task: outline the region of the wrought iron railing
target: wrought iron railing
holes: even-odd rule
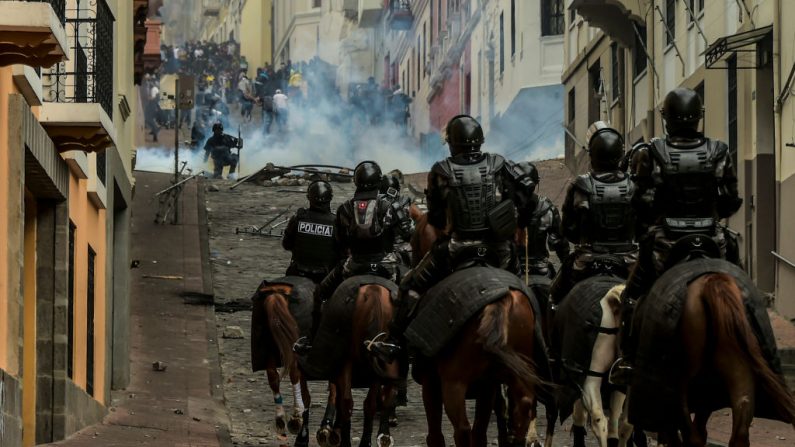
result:
[[[106,185],[106,151],[102,151],[97,153],[96,158],[96,168],[97,178],[101,181],[103,185]]]
[[[45,100],[52,102],[91,103],[98,103],[112,119],[113,110],[113,17],[105,0],[74,0],[66,11],[65,25],[69,44],[69,60],[59,63],[42,75],[45,93]]]

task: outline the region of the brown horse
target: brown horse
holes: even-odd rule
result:
[[[506,384],[510,403],[504,441],[511,445],[540,445],[535,429],[536,411],[536,388],[544,382],[536,375],[531,359],[535,348],[533,333],[536,316],[526,296],[519,291],[511,290],[503,297],[485,307],[464,326],[457,337],[432,361],[432,367],[422,373],[420,379],[429,433],[426,440],[428,447],[442,447],[446,445],[441,428],[443,406],[454,428],[455,446],[487,446],[487,429],[501,383]],[[411,241],[414,265],[418,263],[444,233],[429,223],[427,213],[418,216],[412,215],[417,226]],[[470,426],[467,415],[465,401],[468,391],[477,397],[474,424]],[[477,380],[488,375],[496,379],[485,384]],[[547,428],[547,439],[551,441],[553,426]]]
[[[335,430],[329,435],[328,442],[331,446],[351,447],[351,420],[353,408],[352,388],[355,376],[363,372],[371,382],[363,407],[364,418],[363,431],[359,447],[367,447],[371,446],[373,425],[376,412],[380,409],[381,413],[377,438],[379,447],[391,447],[394,441],[390,434],[389,417],[396,393],[393,383],[398,377],[397,366],[394,362],[380,367],[378,372],[374,371],[371,357],[367,351],[366,345],[373,337],[386,332],[389,323],[393,315],[393,306],[389,290],[385,287],[377,284],[366,284],[359,287],[356,295],[352,319],[351,342],[349,353],[333,383],[337,389]]]
[[[759,343],[748,321],[742,295],[736,281],[732,276],[722,273],[711,273],[700,276],[688,286],[679,329],[679,341],[684,349],[685,361],[681,376],[670,378],[681,382],[680,415],[674,415],[681,434],[681,441],[678,433],[660,434],[672,446],[706,446],[707,436],[706,426],[711,412],[703,410],[701,405],[691,411],[690,405],[708,399],[699,387],[692,386],[696,379],[706,380],[706,384],[724,382],[732,412],[732,429],[729,447],[746,447],[750,445],[749,432],[760,387],[770,399],[775,414],[782,420],[792,424],[795,420],[795,400],[780,377],[772,371],[764,357]]]
[[[292,285],[276,283],[265,283],[258,290],[259,297],[263,297],[260,304],[266,318],[269,331],[267,346],[263,351],[266,356],[265,367],[269,385],[272,391],[276,408],[274,421],[276,432],[283,435],[287,428],[293,434],[298,434],[296,441],[296,446],[308,444],[308,433],[305,427],[311,400],[307,385],[298,367],[297,361],[292,349],[293,345],[299,338],[299,326],[289,309],[287,297],[292,293]],[[285,422],[285,414],[282,397],[280,393],[280,384],[281,378],[289,374],[293,395],[293,412],[289,421]],[[279,363],[284,366],[281,375],[278,370]]]

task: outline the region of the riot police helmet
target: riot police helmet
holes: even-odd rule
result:
[[[219,135],[223,133],[224,128],[222,123],[220,121],[216,121],[212,126],[212,130],[213,134]]]
[[[448,144],[451,155],[454,156],[465,153],[479,151],[481,146],[485,140],[481,125],[472,117],[468,115],[457,115],[450,120],[446,126],[444,140]]]
[[[602,121],[596,121],[589,128],[586,135],[591,165],[595,171],[608,171],[618,169],[624,154],[624,140],[622,136],[619,132]]]
[[[532,163],[528,161],[523,161],[516,164],[517,167],[516,170],[520,180],[528,179],[530,182],[521,182],[527,185],[530,193],[534,193],[536,188],[539,183],[540,179],[536,166]]]
[[[387,173],[389,174],[384,175],[382,179],[380,190],[379,193],[391,196],[396,196],[399,194],[401,187],[400,180],[397,175],[391,173]]]
[[[326,208],[330,203],[333,197],[333,192],[332,187],[327,181],[318,180],[311,182],[307,189],[307,198],[312,208]]]
[[[382,173],[379,165],[373,161],[362,161],[354,168],[354,183],[357,189],[362,191],[375,190],[380,187],[382,179]]]
[[[692,89],[682,88],[676,88],[667,94],[664,100],[661,114],[665,122],[666,130],[669,135],[676,136],[687,135],[698,131],[700,121],[703,116],[703,107],[700,95]]]

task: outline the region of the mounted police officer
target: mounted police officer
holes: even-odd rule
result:
[[[569,186],[563,206],[561,229],[563,235],[575,244],[575,251],[563,264],[551,287],[550,298],[554,304],[559,304],[577,282],[597,274],[610,274],[626,277],[637,256],[637,247],[635,243],[636,218],[631,203],[635,186],[628,175],[618,167],[625,151],[623,138],[618,131],[599,121],[590,126],[587,136],[591,168],[590,172],[576,178]]]
[[[306,277],[318,284],[334,267],[340,258],[334,231],[335,215],[331,212],[330,205],[333,195],[332,186],[324,181],[313,181],[307,189],[307,197],[310,205],[308,209],[300,208],[287,224],[282,239],[282,245],[284,249],[292,252],[292,258],[286,274]]]
[[[213,178],[217,179],[222,177],[223,169],[225,166],[229,166],[229,170],[228,179],[232,180],[236,179],[235,170],[238,164],[239,156],[232,153],[232,148],[242,149],[242,140],[223,133],[224,128],[222,122],[215,122],[212,127],[213,134],[206,142],[204,148],[205,152],[204,161],[207,162],[208,158],[213,157],[214,173]]]
[[[411,197],[400,194],[401,190],[400,179],[402,175],[399,171],[392,171],[383,177],[380,192],[390,204],[394,215],[402,227],[399,232],[395,232],[395,245],[396,251],[401,260],[404,265],[410,265],[410,260],[411,248],[409,243],[414,230],[414,223],[410,216]]]
[[[518,241],[518,247],[519,267],[522,274],[526,273],[530,275],[546,276],[552,279],[555,274],[554,269],[549,260],[549,250],[555,251],[560,261],[564,263],[570,252],[569,243],[560,232],[561,219],[558,209],[548,197],[540,196],[535,192],[540,180],[536,166],[529,162],[519,162],[515,169],[526,174],[529,181],[522,196],[527,198],[519,206],[519,227],[526,229],[527,239]]]
[[[698,246],[711,246],[715,248],[714,256],[726,257],[730,262],[739,263],[736,244],[727,244],[727,234],[718,220],[732,216],[742,206],[742,199],[738,196],[736,171],[727,145],[723,142],[705,137],[698,129],[703,113],[701,98],[695,91],[678,87],[666,96],[661,113],[665,122],[666,136],[637,147],[630,165],[637,188],[633,196],[633,204],[642,222],[648,229],[641,239],[639,260],[629,277],[622,301],[621,349],[623,358],[611,369],[611,381],[626,384],[635,350],[635,341],[631,329],[632,317],[636,302],[644,296],[657,278],[681,256],[675,255],[669,260],[674,245],[679,241],[699,239]],[[715,244],[704,243],[703,238],[711,239]]]
[[[486,264],[517,273],[517,264],[513,240],[517,226],[517,211],[512,199],[513,181],[519,176],[501,155],[480,152],[480,146],[485,142],[481,125],[469,115],[459,115],[452,118],[446,127],[445,136],[451,156],[434,164],[429,174],[426,193],[428,208],[428,222],[439,230],[446,232],[413,270],[405,277],[400,286],[400,298],[389,333],[393,342],[372,345],[384,358],[391,358],[397,353],[396,346],[401,340],[419,300],[419,296],[458,268],[479,264]]]
[[[354,182],[356,189],[353,198],[343,203],[338,209],[334,226],[335,237],[339,251],[349,254],[347,259],[336,266],[316,288],[314,299],[312,338],[316,333],[319,326],[322,305],[345,279],[355,275],[368,274],[386,277],[396,282],[400,280],[399,260],[394,251],[394,241],[397,233],[401,232],[407,226],[393,211],[390,203],[379,192],[382,180],[382,174],[379,165],[372,161],[363,161],[354,169]],[[299,352],[306,352],[310,347],[305,340],[297,344],[295,349]]]

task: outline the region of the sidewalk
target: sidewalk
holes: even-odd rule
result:
[[[187,182],[180,201],[180,225],[154,225],[157,201],[152,194],[169,186],[170,175],[136,172],[137,179],[133,211],[131,258],[140,261],[139,267],[131,272],[131,382],[127,389],[113,392],[113,401],[103,423],[85,428],[67,440],[54,444],[60,446],[192,446],[205,447],[229,445],[227,431],[228,421],[222,400],[213,308],[209,306],[186,304],[183,295],[207,292],[202,263],[202,239],[207,233],[199,218],[197,182]],[[156,360],[166,364],[167,370],[160,372],[154,370],[152,364]]]

